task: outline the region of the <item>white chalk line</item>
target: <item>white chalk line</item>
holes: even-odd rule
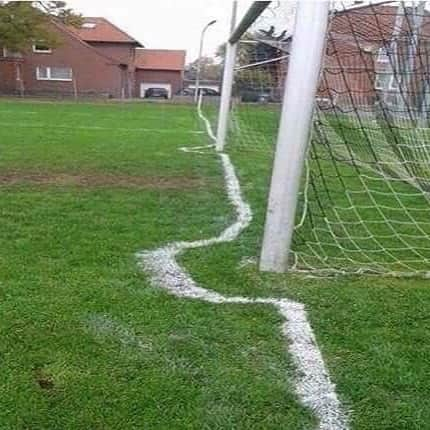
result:
[[[224,153],[218,153],[223,168],[228,198],[236,213],[236,221],[222,232],[219,236],[190,242],[185,241],[172,243],[157,249],[149,251],[145,250],[137,253],[138,263],[142,270],[148,274],[153,286],[167,290],[171,294],[181,298],[198,299],[209,303],[220,304],[266,304],[274,306],[285,320],[282,328],[282,332],[287,342],[287,348],[293,359],[296,368],[295,389],[298,396],[303,405],[311,410],[318,419],[318,430],[345,430],[349,429],[347,416],[343,411],[317,343],[303,304],[286,299],[268,298],[228,297],[197,285],[187,271],[178,264],[176,257],[186,250],[205,247],[220,243],[230,242],[236,239],[244,229],[248,227],[252,219],[252,210],[242,197],[240,185],[233,166],[228,155]],[[213,141],[215,138],[209,122],[202,113],[199,102],[198,113],[206,125],[207,131]]]
[[[48,128],[70,130],[83,130],[106,131],[110,131],[143,132],[147,132],[163,134],[176,134],[180,133],[189,134],[194,134],[199,135],[205,132],[197,130],[178,129],[172,130],[164,129],[156,128],[158,129],[146,128],[133,128],[113,127],[91,126],[70,126],[50,124],[22,124],[16,123],[0,122],[0,126],[13,127],[14,129],[19,128],[37,128],[44,129]]]
[[[0,110],[0,114],[7,114],[14,115],[16,118],[16,115],[22,115],[20,114],[29,115],[34,115],[39,113],[35,111],[26,111],[4,110]]]

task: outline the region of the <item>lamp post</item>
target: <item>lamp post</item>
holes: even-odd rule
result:
[[[201,66],[201,62],[203,50],[204,38],[207,29],[218,21],[212,20],[204,27],[201,34],[200,43],[199,54],[198,58],[196,75],[195,88],[194,100],[197,102],[199,93],[200,80]]]

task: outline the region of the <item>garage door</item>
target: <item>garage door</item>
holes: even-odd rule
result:
[[[172,95],[171,83],[143,83],[143,81],[140,85],[140,98],[144,98],[146,90],[150,88],[164,88],[168,91],[168,95],[170,99]]]

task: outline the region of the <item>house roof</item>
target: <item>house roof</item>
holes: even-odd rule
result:
[[[67,26],[58,20],[54,19],[50,22],[54,25],[72,37],[78,42],[89,50],[90,50],[97,55],[109,61],[110,64],[121,65],[119,61],[109,56],[97,49],[92,46],[80,38],[76,33],[70,26]]]
[[[397,12],[397,8],[389,5],[366,5],[364,6],[338,11],[333,17],[330,24],[330,31],[340,35],[353,36],[358,39],[364,39],[368,41],[378,41],[382,39],[388,39],[391,37]]]
[[[398,5],[391,2],[385,2],[377,4],[371,4],[353,8],[349,8],[335,13],[330,24],[330,31],[339,35],[352,36],[358,40],[375,41],[386,41],[391,40],[398,10]],[[421,27],[421,36],[428,37],[430,34],[430,23],[429,14],[426,10]],[[411,30],[412,20],[410,15],[403,20],[400,34],[407,36]],[[405,14],[411,14],[411,7],[405,7]]]
[[[186,51],[182,50],[153,49],[152,49],[137,49],[135,59],[135,67],[141,69],[182,71],[185,66],[185,61]]]
[[[126,43],[130,43],[142,48],[142,44],[105,18],[101,17],[85,17],[82,26],[78,28],[70,27],[71,30],[81,39],[86,42],[105,42]]]

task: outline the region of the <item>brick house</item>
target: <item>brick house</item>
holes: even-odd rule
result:
[[[145,50],[142,44],[104,18],[85,18],[81,28],[71,28],[52,20],[51,30],[56,33],[59,43],[54,47],[43,46],[43,43],[36,43],[24,53],[9,52],[6,47],[0,47],[0,94],[54,95],[71,96],[99,96],[121,98],[141,97],[140,87],[147,83],[156,83],[171,88],[170,94],[182,87],[185,51]],[[184,61],[176,61],[180,57]],[[144,58],[146,52],[149,58]]]
[[[404,105],[415,111],[424,110],[426,105],[430,105],[430,13],[424,10],[414,17],[414,12],[411,7],[399,8],[397,3],[386,2],[382,4],[353,6],[349,8],[331,13],[326,38],[326,53],[324,58],[318,95],[319,105],[330,109],[336,106],[345,107],[348,112],[354,107],[371,110],[379,100],[393,106]],[[262,44],[271,45],[277,49],[269,56],[263,56],[260,60],[269,60],[285,56],[285,59],[259,66],[256,70],[266,71],[272,75],[272,91],[282,94],[287,71],[292,37],[283,38],[282,44],[276,45],[273,41],[260,39],[253,54],[258,59],[258,46]]]
[[[332,17],[329,26],[327,49],[320,91],[320,95],[327,95],[339,106],[373,106],[377,100],[392,105],[397,105],[401,100],[419,111],[428,91],[429,67],[430,16],[427,11],[415,19],[411,7],[399,10],[397,5],[380,4],[356,7],[335,13]],[[413,35],[419,33],[414,42]]]
[[[166,50],[144,49],[136,49],[135,65],[136,69],[135,74],[135,95],[142,97],[146,89],[151,86],[163,87],[167,89],[170,95],[174,94],[183,88],[185,61],[185,51],[181,50]]]

